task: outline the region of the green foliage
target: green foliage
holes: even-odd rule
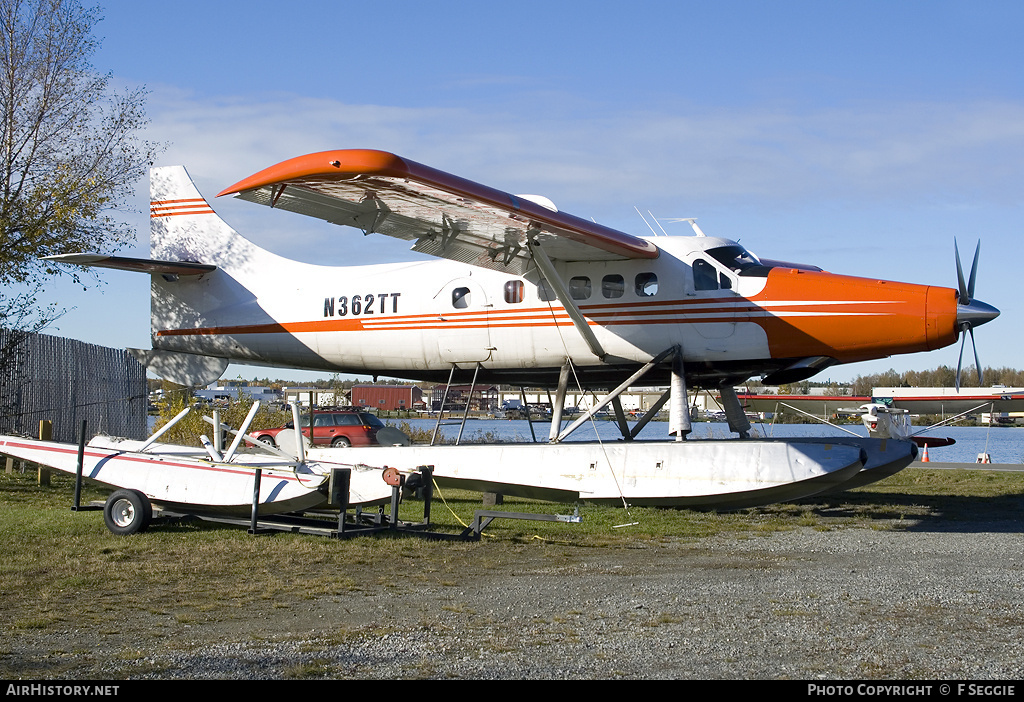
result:
[[[860,396],[870,396],[873,387],[954,387],[956,379],[956,368],[941,365],[934,369],[919,371],[914,370],[901,373],[891,369],[886,372],[857,377],[852,384],[852,394]],[[996,368],[986,367],[984,371],[985,386],[1001,385],[1008,387],[1024,387],[1024,371],[1006,367]],[[964,387],[975,387],[979,386],[977,369],[972,365],[962,369],[962,373],[960,385]]]
[[[202,446],[200,436],[213,437],[213,425],[203,420],[203,416],[212,416],[212,409],[205,407],[194,407],[192,411],[160,438],[160,442],[190,446]],[[193,401],[190,391],[177,385],[177,390],[167,393],[169,399],[160,410],[155,430],[159,430]],[[244,421],[254,402],[251,398],[247,398],[239,391],[237,398],[227,406],[218,406],[221,422],[235,429],[239,428]],[[248,432],[262,429],[280,427],[292,419],[291,414],[261,407],[250,426]]]

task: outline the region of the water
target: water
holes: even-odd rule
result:
[[[993,463],[1016,464],[1024,463],[1024,429],[1009,427],[943,427],[927,431],[926,435],[941,438],[952,437],[957,443],[949,447],[929,448],[930,462],[952,462],[975,463],[978,453],[989,453]],[[524,420],[471,419],[467,421],[462,441],[471,441],[478,438],[492,437],[498,441],[532,442],[529,423]],[[756,423],[754,428],[758,435],[768,437],[842,436],[844,432],[824,424],[774,425]],[[602,441],[614,441],[620,438],[617,425],[609,420],[585,424],[570,436],[569,441],[592,441],[599,436]],[[727,424],[716,422],[694,422],[692,439],[721,439],[735,437],[729,432]],[[637,437],[642,440],[665,440],[669,438],[667,422],[650,422]],[[406,421],[412,428],[432,432],[436,419],[392,420],[384,421],[395,426]],[[458,436],[459,429],[458,420],[447,420],[455,423],[442,425],[440,434],[453,440]],[[539,441],[547,441],[549,426],[547,422],[534,422],[534,431]],[[860,424],[843,426],[861,436],[867,436],[867,430]],[[155,421],[155,417],[150,417],[150,432]]]
[[[943,427],[928,431],[925,435],[940,438],[950,437],[956,440],[955,445],[929,449],[930,462],[957,462],[974,463],[979,453],[989,453],[993,463],[1024,464],[1024,430],[1010,427]],[[463,432],[462,442],[490,437],[498,441],[532,442],[529,424],[526,420],[469,419]],[[847,436],[844,432],[824,424],[774,425],[757,423],[752,426],[759,436],[779,438],[815,436]],[[602,441],[615,441],[621,437],[616,424],[608,420],[584,424],[570,436],[569,441],[592,441],[599,436]],[[720,439],[736,437],[729,430],[727,424],[715,422],[694,422],[691,439]],[[665,440],[669,439],[667,422],[651,422],[638,435],[639,440]],[[407,421],[412,428],[432,432],[436,424],[436,419],[412,419],[408,420],[385,420],[394,425]],[[459,434],[459,421],[444,419],[453,423],[441,426],[441,435],[454,440]],[[539,441],[547,441],[549,424],[545,422],[534,422],[534,431]],[[869,434],[862,425],[844,425],[844,428],[865,437]]]

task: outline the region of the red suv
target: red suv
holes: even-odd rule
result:
[[[386,427],[373,413],[357,411],[353,408],[344,410],[321,410],[313,412],[313,433],[311,439],[312,445],[329,445],[334,447],[353,446],[372,446],[377,444],[376,438],[379,430]],[[288,422],[285,427],[250,432],[253,437],[268,444],[276,446],[276,435],[283,430],[294,428],[292,422]],[[310,414],[300,416],[304,436],[310,437],[309,419]]]

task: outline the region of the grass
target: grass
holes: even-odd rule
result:
[[[168,626],[192,626],[248,617],[253,607],[288,610],[311,598],[372,593],[422,582],[455,586],[471,572],[515,572],[523,549],[535,549],[552,568],[569,567],[581,548],[655,548],[673,541],[699,542],[713,536],[756,538],[782,530],[864,528],[883,529],[980,528],[964,524],[1003,520],[1002,528],[1017,528],[1024,503],[1024,473],[910,469],[877,484],[838,496],[727,513],[647,508],[582,507],[582,524],[496,520],[487,531],[483,543],[440,542],[390,536],[338,540],[283,533],[255,538],[242,529],[199,521],[155,526],[144,534],[118,538],[107,531],[100,512],[71,512],[72,478],[55,474],[49,487],[37,486],[34,475],[0,475],[0,588],[5,594],[0,620],[2,636],[67,627],[102,626],[128,611],[162,618]],[[445,491],[431,508],[435,530],[459,531],[481,505],[478,493]],[[503,510],[571,513],[572,506],[506,498]],[[414,522],[422,518],[422,502],[406,501],[399,516]],[[104,497],[101,491],[86,489],[82,502]],[[296,678],[319,674],[315,667],[293,671]],[[452,612],[462,611],[465,606],[456,599],[446,605]],[[613,528],[625,522],[638,522],[633,527]]]

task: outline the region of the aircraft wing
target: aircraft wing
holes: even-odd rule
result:
[[[366,234],[377,233],[415,242],[412,250],[518,275],[525,274],[531,260],[526,237],[532,237],[553,261],[588,261],[657,258],[659,249],[649,241],[559,211],[545,198],[512,195],[385,152],[369,150],[336,150],[301,156],[270,167],[225,189],[218,196],[233,194],[242,199],[361,229]]]
[[[1000,394],[976,394],[915,396],[899,396],[878,398],[878,401],[891,402],[893,407],[906,409],[916,414],[953,414],[975,410],[979,412],[1024,412],[1024,395],[1019,392],[1009,392]]]
[[[772,412],[796,414],[800,411],[820,417],[827,417],[835,414],[840,410],[871,402],[871,398],[867,397],[809,395],[761,395],[736,393],[744,409],[759,412]]]
[[[932,394],[915,394],[877,395],[873,397],[860,396],[776,395],[736,394],[746,410],[762,412],[791,412],[795,409],[818,416],[828,416],[843,410],[856,408],[860,405],[875,402],[881,403],[896,408],[909,410],[912,414],[941,414],[948,415],[975,410],[979,412],[1024,412],[1024,393],[1017,391],[983,394],[973,393],[941,394],[941,389],[937,389]]]

